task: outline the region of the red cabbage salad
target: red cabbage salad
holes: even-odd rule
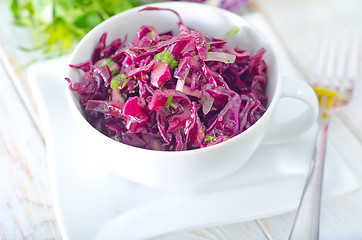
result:
[[[178,13],[170,9],[147,7],[140,10],[168,10],[176,14],[179,20],[177,34],[170,32],[160,33],[152,26],[143,25],[139,30],[133,42],[117,39],[106,45],[107,33],[103,33],[89,60],[69,67],[85,72],[81,82],[73,82],[67,77],[70,89],[78,93],[80,103],[87,121],[100,132],[119,142],[141,148],[164,151],[178,151],[202,148],[220,143],[239,134],[254,124],[266,110],[267,98],[265,91],[267,81],[266,64],[262,57],[266,51],[263,47],[253,55],[248,51],[230,47],[223,37],[209,37],[184,25]]]

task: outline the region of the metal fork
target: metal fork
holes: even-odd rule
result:
[[[312,160],[295,220],[288,240],[302,240],[306,239],[310,240],[319,239],[319,228],[321,200],[324,167],[327,136],[330,118],[336,110],[338,108],[347,104],[351,99],[354,88],[354,82],[357,76],[358,50],[358,38],[357,34],[352,33],[339,36],[335,35],[331,37],[329,33],[322,36],[320,47],[316,57],[315,67],[312,71],[311,84],[318,97],[320,109],[320,125]]]

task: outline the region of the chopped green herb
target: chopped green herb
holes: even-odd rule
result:
[[[121,139],[117,136],[119,135],[114,135],[113,139],[116,141],[120,142]]]
[[[115,76],[119,74],[120,70],[120,68],[116,67],[117,68],[112,68],[110,69],[112,77],[113,76]]]
[[[121,94],[123,98],[127,100],[128,98],[128,94],[123,92],[122,94]]]
[[[216,137],[210,136],[206,136],[204,141],[207,142],[208,142],[212,143],[215,138]]]
[[[137,88],[139,84],[137,79],[135,75],[133,78],[133,79],[135,83],[135,84]]]
[[[104,59],[103,59],[101,63],[100,62],[99,67],[106,66],[111,67],[115,62],[110,58],[106,58]]]
[[[118,92],[119,92],[119,87],[122,82],[122,84],[121,88],[124,88],[127,84],[128,83],[130,78],[126,77],[128,76],[124,74],[119,74],[117,75],[111,79],[110,87],[114,90]]]
[[[97,63],[97,66],[100,67],[104,66],[108,66],[111,72],[111,75],[114,76],[118,75],[120,71],[120,69],[117,63],[110,58],[105,58],[100,61],[100,63]]]
[[[126,86],[130,79],[128,78],[126,78],[126,79],[123,83],[121,87],[122,88],[124,88]]]
[[[111,78],[111,82],[110,87],[117,92],[119,92],[119,85],[121,81],[121,80],[116,79],[116,77],[112,79]]]
[[[159,53],[155,55],[154,59],[158,61],[161,61],[167,64],[173,69],[177,67],[178,63],[175,59],[171,52],[167,50],[163,50],[165,51]]]
[[[223,35],[216,37],[218,39],[224,40],[229,38],[235,35],[239,30],[239,28],[235,26],[233,28]]]
[[[171,102],[170,105],[173,109],[177,109],[177,105]]]
[[[134,89],[128,92],[129,95],[132,94],[136,93],[136,90]]]
[[[154,38],[155,36],[155,30],[152,30],[149,34],[150,38]]]
[[[171,96],[169,97],[168,97],[164,106],[165,108],[169,108],[171,104],[173,97]]]

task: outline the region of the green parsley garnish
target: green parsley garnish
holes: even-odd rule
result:
[[[150,38],[154,38],[156,34],[155,31],[156,30],[152,30],[149,34]]]
[[[111,79],[110,87],[117,92],[119,92],[119,87],[122,82],[121,89],[125,87],[129,81],[130,79],[127,75],[123,74],[119,74],[117,75]]]
[[[239,30],[239,28],[235,26],[233,28],[223,35],[216,37],[218,39],[224,40],[229,38],[235,35]]]
[[[110,58],[106,58],[104,59],[103,59],[99,65],[99,67],[106,66],[108,66],[110,68],[115,62]]]
[[[210,136],[206,136],[204,140],[206,142],[208,142],[212,143],[215,138],[216,137]]]
[[[161,61],[167,64],[173,69],[177,67],[178,63],[175,59],[171,52],[167,50],[165,50],[155,55],[154,59],[158,61]]]
[[[177,109],[177,105],[171,102],[170,106],[174,109]]]
[[[164,106],[165,108],[169,108],[171,104],[173,97],[171,96],[169,97],[168,97]]]

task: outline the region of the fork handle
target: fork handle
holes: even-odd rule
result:
[[[325,153],[327,136],[329,124],[327,122],[322,124],[319,130],[316,145],[314,151],[313,156],[302,195],[300,203],[294,223],[288,240],[300,240],[304,239],[315,240],[319,238],[319,231],[320,211],[321,201],[322,183],[325,158]]]

